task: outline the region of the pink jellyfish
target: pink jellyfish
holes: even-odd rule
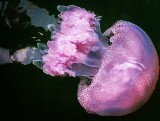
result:
[[[157,54],[153,45],[150,39],[144,31],[139,27],[129,22],[125,21],[118,21],[103,34],[101,32],[99,23],[100,17],[96,17],[96,15],[92,12],[87,11],[79,7],[71,5],[67,7],[63,6],[58,6],[58,10],[61,12],[59,16],[61,20],[60,19],[60,24],[53,25],[54,31],[52,31],[52,39],[47,43],[49,48],[48,47],[47,53],[43,57],[43,70],[44,72],[53,76],[62,76],[67,75],[75,77],[75,76],[79,76],[81,80],[78,87],[78,91],[77,95],[79,103],[80,103],[88,113],[92,113],[104,116],[116,116],[125,115],[134,111],[138,109],[149,99],[151,95],[154,90],[158,77],[159,71],[159,64]]]

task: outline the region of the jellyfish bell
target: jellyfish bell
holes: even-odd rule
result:
[[[140,108],[143,104],[147,102],[154,90],[156,83],[158,79],[159,69],[158,57],[152,42],[148,36],[141,28],[134,24],[126,21],[118,21],[110,28],[104,32],[103,36],[108,36],[112,35],[109,40],[112,42],[111,46],[108,46],[103,60],[100,68],[98,72],[94,77],[90,85],[87,85],[87,78],[83,78],[80,83],[78,87],[78,99],[81,105],[85,108],[87,112],[96,114],[104,116],[116,116],[125,115],[134,111]]]

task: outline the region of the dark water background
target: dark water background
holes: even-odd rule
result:
[[[111,121],[115,120],[116,121],[125,120],[129,121],[131,120],[135,121],[148,119],[154,121],[160,119],[160,82],[158,82],[157,86],[151,98],[142,108],[135,112],[126,116],[118,117],[103,117],[86,113],[77,100],[76,94],[79,81],[79,78],[61,77],[52,77],[43,73],[41,70],[32,65],[22,65],[18,63],[8,64],[0,66],[0,78],[1,98],[0,109],[4,118],[0,119],[2,121],[13,121],[14,119],[17,121],[42,121],[79,121]],[[93,11],[98,15],[102,16],[101,27],[103,32],[114,23],[118,20],[127,20],[134,23],[142,28],[150,37],[154,44],[160,58],[160,0],[102,0],[65,0],[61,1],[57,0],[31,0],[34,4],[39,6],[48,10],[50,14],[55,14],[56,16],[60,13],[56,10],[57,5],[76,5],[91,11]],[[2,47],[11,49],[11,53],[16,50],[28,46],[34,46],[37,42],[31,37],[34,36],[41,39],[45,44],[50,38],[50,32],[45,32],[44,28],[31,26],[25,28],[17,26],[31,19],[24,13],[24,14],[20,16],[13,11],[14,6],[17,6],[18,2],[17,0],[13,0],[9,2],[10,6],[6,14],[12,19],[18,16],[21,20],[20,23],[13,23],[12,28],[9,28],[5,25],[3,16],[0,19],[0,46]],[[36,32],[41,32],[45,35],[41,36]]]

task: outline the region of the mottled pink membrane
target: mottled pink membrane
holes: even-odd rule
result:
[[[129,22],[123,21],[119,21],[106,31],[103,35],[100,31],[99,23],[97,18],[94,13],[89,12],[84,9],[74,6],[69,6],[66,11],[61,12],[60,17],[62,20],[59,25],[55,25],[55,30],[52,34],[52,40],[47,43],[49,48],[47,54],[43,56],[43,60],[44,64],[43,69],[44,72],[53,76],[57,75],[62,76],[67,74],[74,77],[77,76],[82,76],[80,83],[78,87],[78,92],[77,96],[80,103],[89,113],[93,113],[104,116],[108,116],[110,115],[115,116],[124,115],[133,112],[139,108],[148,100],[152,93],[155,87],[158,76],[159,70],[158,71],[159,66],[157,54],[152,43],[150,39],[144,31],[137,26]],[[106,43],[110,42],[111,45]],[[106,39],[103,37],[106,36]]]
[[[87,111],[91,113],[95,113],[99,115],[106,116],[112,115],[113,116],[124,115],[132,112],[141,107],[150,97],[155,87],[158,78],[159,70],[159,66],[157,54],[153,45],[150,39],[144,31],[136,25],[129,22],[123,21],[119,21],[116,23],[104,33],[105,37],[111,34],[113,35],[110,40],[113,44],[107,48],[101,67],[98,72],[94,77],[92,81],[91,85],[87,86],[85,83],[87,82],[87,78],[82,78],[81,82],[79,85],[78,95],[78,99],[80,103]]]

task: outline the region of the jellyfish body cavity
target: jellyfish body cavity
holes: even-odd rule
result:
[[[119,21],[110,28],[105,31],[103,35],[108,36],[112,35],[110,38],[111,46],[108,46],[104,55],[104,59],[102,61],[101,67],[98,72],[93,79],[91,85],[87,86],[85,83],[87,78],[81,80],[78,91],[78,99],[80,103],[89,113],[93,113],[104,116],[110,116],[108,115],[115,116],[124,115],[132,112],[136,110],[142,106],[150,97],[155,87],[158,77],[159,70],[158,59],[157,54],[153,45],[150,39],[146,33],[139,27],[129,22],[123,21]]]

